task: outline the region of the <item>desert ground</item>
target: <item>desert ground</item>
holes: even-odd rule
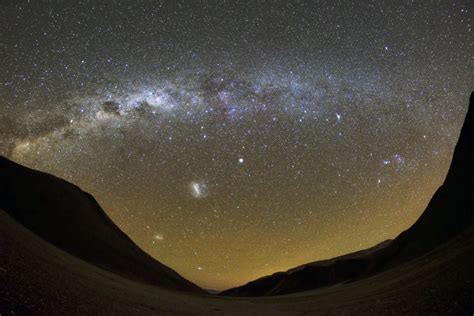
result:
[[[66,253],[39,238],[1,210],[0,215],[1,228],[0,235],[0,283],[0,311],[2,315],[49,314],[99,315],[122,314],[199,315],[283,315],[380,314],[432,314],[471,315],[474,307],[474,231],[472,227],[452,240],[426,255],[401,266],[363,280],[332,286],[298,294],[265,298],[230,298],[184,294],[134,282],[93,266]]]

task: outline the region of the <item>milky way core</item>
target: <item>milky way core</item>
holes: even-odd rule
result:
[[[202,287],[223,289],[294,266],[366,248],[393,237],[415,222],[446,174],[473,86],[472,4],[469,0],[431,3],[424,1],[270,1],[140,1],[99,3],[92,1],[4,1],[0,6],[0,54],[2,62],[0,77],[0,153],[22,164],[65,178],[95,196],[108,215],[146,252]]]

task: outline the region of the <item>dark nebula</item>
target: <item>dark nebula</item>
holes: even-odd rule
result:
[[[247,1],[123,1],[119,3],[87,1],[3,1],[0,12],[0,154],[28,166],[65,178],[94,195],[107,213],[143,250],[204,288],[225,289],[280,270],[366,248],[393,237],[413,224],[445,177],[464,116],[468,95],[474,86],[471,1],[443,1],[435,4],[424,1]]]

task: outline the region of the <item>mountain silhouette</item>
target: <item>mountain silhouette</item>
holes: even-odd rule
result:
[[[384,271],[425,254],[441,245],[472,226],[474,215],[474,93],[471,93],[469,107],[446,179],[442,185],[435,193],[422,215],[410,228],[403,232],[392,241],[386,241],[372,248],[331,259],[302,265],[284,272],[279,272],[258,279],[241,286],[224,291],[219,294],[226,296],[269,296],[287,294],[315,289],[339,283],[357,280]]]
[[[195,285],[181,277],[178,273],[157,261],[143,251],[124,233],[112,222],[93,197],[76,186],[66,181],[49,174],[30,169],[13,162],[4,157],[0,157],[0,212],[4,211],[10,216],[43,239],[64,251],[98,267],[129,279],[170,289],[202,294],[206,293]]]
[[[374,247],[327,260],[310,263],[255,280],[245,285],[220,293],[228,296],[250,296],[245,298],[213,297],[142,251],[108,218],[93,197],[71,184],[53,176],[21,166],[5,158],[0,158],[0,315],[116,315],[120,314],[191,315],[310,315],[316,314],[335,315],[398,315],[415,314],[472,315],[474,308],[474,229],[473,221],[474,205],[474,142],[474,93],[470,101],[470,105],[446,180],[436,192],[425,211],[413,226],[394,239],[383,242]]]

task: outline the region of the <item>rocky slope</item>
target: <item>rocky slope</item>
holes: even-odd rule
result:
[[[452,238],[472,225],[474,216],[474,92],[470,99],[469,107],[459,139],[455,149],[451,165],[444,183],[436,192],[420,218],[407,230],[403,232],[394,240],[367,250],[324,261],[311,263],[255,280],[242,286],[224,291],[220,295],[231,296],[271,296],[305,291],[339,283],[353,281],[391,268],[420,256],[434,249]]]
[[[124,233],[114,224],[91,195],[72,184],[51,175],[24,167],[0,156],[0,207],[14,219],[46,241],[63,250],[87,262],[109,271],[130,279],[170,289],[186,291],[196,293],[205,293],[200,288],[183,278],[177,273],[154,259],[143,251]]]

